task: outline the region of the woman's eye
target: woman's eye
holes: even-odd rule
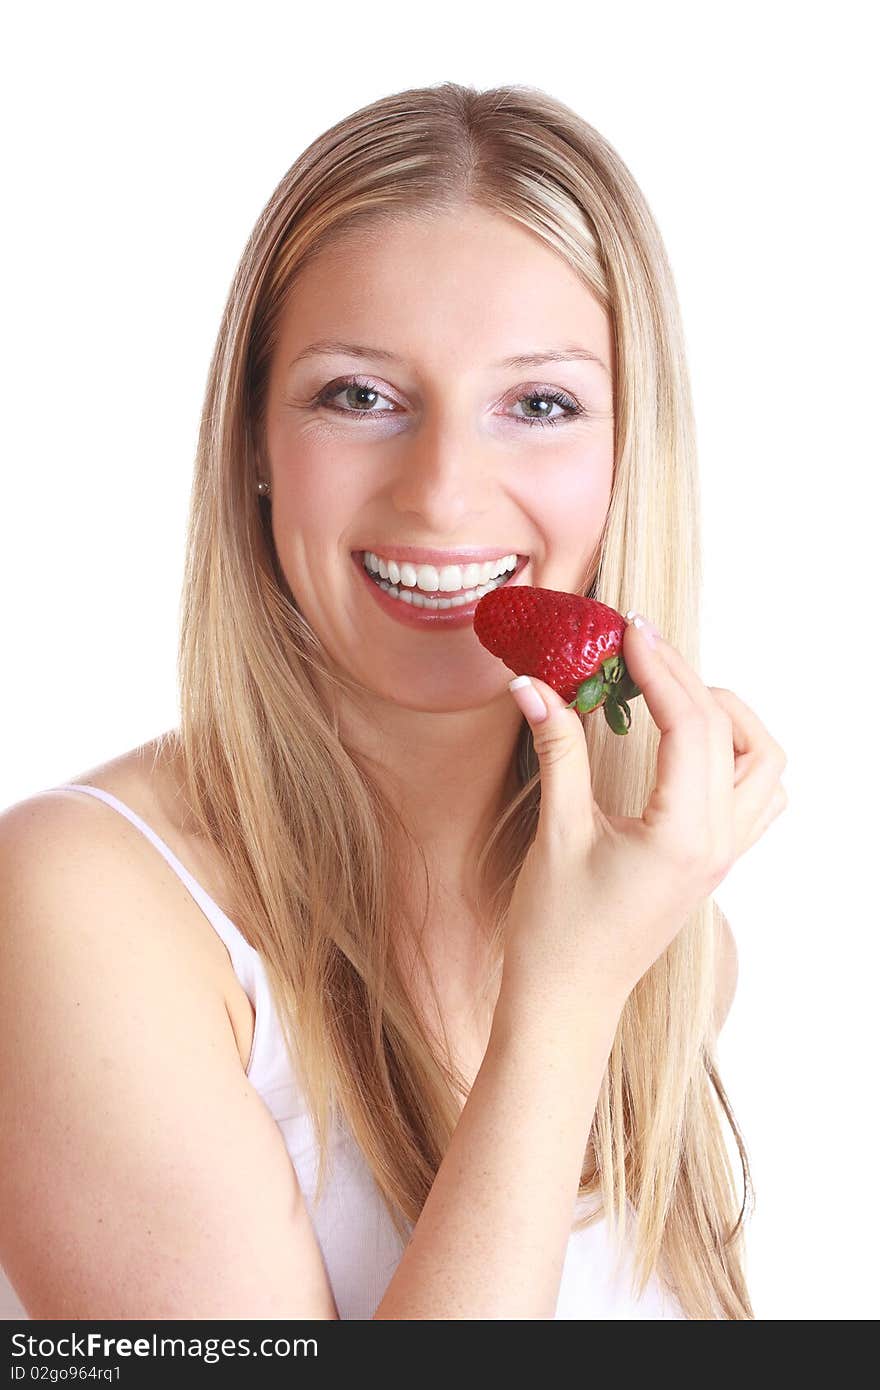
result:
[[[541,389],[521,397],[514,403],[518,405],[525,402],[529,409],[536,409],[540,412],[536,416],[514,417],[525,419],[528,424],[548,425],[552,426],[584,413],[580,406],[564,393],[553,389]],[[559,407],[562,413],[558,415],[551,415],[554,406]]]
[[[384,413],[393,413],[386,411],[377,411],[370,409],[372,398],[378,397],[387,401],[378,388],[369,383],[355,381],[333,382],[321,392],[318,398],[318,404],[330,406],[330,408],[356,415]],[[344,392],[347,404],[340,407],[331,403]]]
[[[354,378],[330,383],[317,397],[315,404],[355,418],[373,415],[395,413],[394,403],[372,382]],[[525,405],[528,411],[535,410],[535,414],[516,415],[512,417],[529,426],[553,426],[585,413],[578,403],[556,388],[530,388],[512,403],[517,406]],[[376,399],[388,401],[392,408],[379,410],[373,409]],[[346,404],[340,406],[334,403],[339,396],[344,396]],[[559,410],[560,414],[552,414],[554,407]]]

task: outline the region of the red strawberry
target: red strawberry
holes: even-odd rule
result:
[[[609,727],[617,734],[626,734],[632,721],[627,701],[643,693],[627,673],[621,650],[625,621],[616,610],[595,600],[565,592],[524,585],[512,585],[491,590],[478,602],[474,614],[474,630],[480,642],[517,675],[533,675],[546,683],[581,712],[590,712],[602,704]]]

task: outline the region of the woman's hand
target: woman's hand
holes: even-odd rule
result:
[[[751,847],[788,803],[779,779],[787,758],[753,711],[729,690],[706,687],[677,650],[659,636],[653,649],[640,629],[628,623],[621,648],[626,665],[661,733],[655,786],[640,819],[608,815],[593,799],[586,739],[579,715],[550,687],[535,677],[531,683],[550,711],[545,721],[528,717],[540,768],[541,798],[538,827],[514,888],[506,929],[501,997],[554,1008],[588,997],[620,1011],[633,987],[679,933],[691,911],[719,885],[741,854]]]

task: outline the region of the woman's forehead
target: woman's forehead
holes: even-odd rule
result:
[[[424,224],[390,227],[384,240],[373,234],[362,243],[351,233],[309,260],[292,288],[283,314],[282,333],[285,366],[319,344],[368,345],[376,362],[416,367],[434,343],[447,344],[479,370],[503,370],[531,364],[510,361],[569,346],[596,357],[608,369],[611,358],[611,331],[607,313],[570,265],[538,238],[509,219],[490,215],[476,219],[464,229],[452,218],[433,218]]]

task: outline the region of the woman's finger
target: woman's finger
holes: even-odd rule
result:
[[[671,671],[688,692],[696,705],[712,714],[716,711],[708,688],[703,682],[698,674],[675,646],[666,640],[661,634],[657,645],[657,649],[669,666]]]
[[[708,687],[709,695],[730,714],[734,729],[734,745],[736,753],[740,755],[756,750],[762,755],[767,754],[774,756],[777,760],[778,772],[783,771],[787,763],[787,758],[783,749],[772,737],[755,712],[738,696],[733,692],[724,688]]]
[[[656,784],[645,807],[642,818],[647,826],[662,826],[672,844],[684,846],[705,846],[709,837],[706,804],[711,772],[709,761],[713,754],[709,724],[690,693],[662,654],[660,642],[653,649],[646,641],[643,630],[629,623],[624,633],[622,652],[628,673],[642,693],[651,716],[661,733],[657,756]]]
[[[707,797],[705,828],[712,842],[721,847],[733,833],[733,859],[738,858],[763,834],[769,824],[785,807],[788,800],[778,780],[787,763],[785,753],[752,709],[733,692],[723,688],[707,687],[677,649],[660,634],[655,649],[662,657],[670,673],[700,711],[709,718],[710,737],[708,750]],[[726,728],[714,717],[720,711],[727,715]]]
[[[670,675],[690,699],[702,722],[701,727],[692,729],[690,737],[692,742],[700,741],[705,747],[702,785],[693,782],[692,796],[702,794],[700,804],[695,807],[695,829],[702,842],[712,847],[712,858],[717,862],[727,862],[735,846],[733,787],[735,774],[735,764],[729,717],[713,699],[698,675],[675,647],[659,634],[656,648]]]
[[[676,648],[661,637],[657,645],[671,671],[699,707],[706,711],[709,702],[727,714],[732,745],[722,748],[717,738],[712,740],[709,780],[711,789],[708,810],[710,833],[720,845],[732,828],[734,860],[746,851],[762,834],[787,803],[779,778],[787,763],[785,752],[753,710],[734,692],[724,688],[706,686]]]
[[[742,852],[748,850],[765,832],[769,826],[788,806],[788,798],[784,788],[779,784],[764,809],[758,816],[749,829]]]
[[[785,805],[779,806],[779,796],[786,796],[778,781],[787,761],[782,749],[770,735],[754,711],[732,691],[713,687],[710,691],[712,696],[730,715],[736,751],[733,812],[736,855],[742,854],[763,832],[769,822]]]
[[[533,744],[540,770],[541,790],[537,836],[546,843],[580,852],[590,843],[593,831],[593,795],[588,750],[580,715],[573,709],[568,709],[556,690],[536,677],[521,675],[509,682],[510,693],[532,729]]]

